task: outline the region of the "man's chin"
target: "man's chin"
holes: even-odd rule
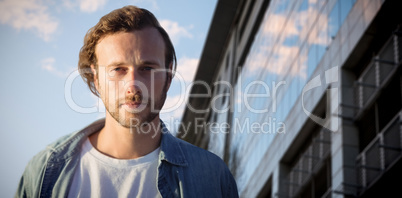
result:
[[[146,115],[132,114],[130,113],[128,116],[126,113],[126,117],[123,119],[119,119],[119,123],[124,127],[129,128],[137,128],[150,123],[156,119],[158,114],[148,114],[145,116]]]
[[[139,105],[123,105],[121,106],[124,111],[128,113],[134,114],[138,114],[144,111],[147,107],[147,105],[145,104],[141,104]]]
[[[130,116],[126,116],[124,117],[126,118],[117,120],[119,123],[121,125],[124,127],[128,128],[137,127],[141,125],[144,121],[145,120],[138,115],[131,115]]]

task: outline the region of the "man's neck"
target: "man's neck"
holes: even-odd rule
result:
[[[150,122],[149,128],[141,128],[145,131],[138,131],[133,129],[141,129],[139,128],[126,128],[120,125],[114,118],[109,115],[106,115],[105,126],[100,131],[95,133],[89,137],[91,143],[97,150],[106,155],[118,159],[133,159],[144,156],[150,153],[159,147],[161,138],[161,129],[160,125],[159,116],[156,116],[154,120]]]

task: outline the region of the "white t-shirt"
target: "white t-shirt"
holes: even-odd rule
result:
[[[125,160],[121,160],[109,157],[101,153],[94,148],[88,138],[82,147],[80,163],[78,168],[76,170],[69,192],[69,197],[103,197],[107,198],[114,197],[142,197],[147,198],[162,197],[157,189],[157,182],[156,182],[159,150],[159,148],[145,156],[135,159]]]

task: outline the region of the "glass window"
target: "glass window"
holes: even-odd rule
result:
[[[280,99],[279,101],[278,99],[277,106],[277,110],[275,114],[275,118],[280,121],[283,121],[283,104]]]
[[[351,9],[352,8],[355,1],[353,0],[339,0],[337,4],[341,3],[340,4],[340,24],[344,24],[343,23]]]
[[[307,76],[307,50],[306,45],[303,45],[303,46],[301,49],[299,57],[298,66],[299,67],[298,69],[299,77],[297,78],[299,81],[297,89],[297,93],[298,95],[302,93],[302,89],[303,89],[306,82]]]
[[[332,9],[329,16],[329,38],[330,38],[334,39],[340,27],[340,15],[339,17],[340,9],[340,1],[337,1],[333,8]]]
[[[281,103],[285,103],[283,105],[283,118],[280,120],[278,121],[285,121],[286,118],[290,110],[293,105],[291,103],[290,105],[291,95],[290,89],[285,89],[287,90],[283,90],[286,92],[284,96],[283,102]]]
[[[326,51],[326,47],[328,46],[324,45],[320,45],[322,44],[318,45],[317,46],[317,64],[320,63],[321,60]]]
[[[275,9],[274,13],[282,13],[286,11],[289,4],[290,4],[290,0],[284,0],[280,1],[276,1],[279,3],[276,5],[276,9]]]
[[[328,46],[329,46],[330,42],[328,35],[328,24],[323,23],[319,23],[317,29],[318,27],[318,39],[317,37],[318,42],[317,42],[319,45],[317,49],[317,57],[318,63],[319,63],[322,58],[327,50]]]
[[[314,44],[310,47],[308,54],[307,67],[307,78],[311,78],[310,77],[314,71],[317,65],[317,51],[318,45]]]
[[[298,98],[297,87],[297,80],[295,80],[299,77],[297,77],[293,79],[290,84],[289,89],[290,94],[291,92],[290,97],[290,99],[289,104],[293,107],[296,102],[297,98]]]
[[[295,26],[299,34],[302,32],[303,28],[306,28],[306,25],[308,21],[308,17],[306,17],[306,16],[308,12],[308,1],[306,0],[304,0],[300,5],[299,9],[297,11],[294,15],[293,17],[295,18]],[[301,35],[300,37],[300,41],[301,43],[303,39]]]
[[[287,36],[283,43],[284,46],[293,47],[291,46],[296,46],[298,43],[297,44],[298,40],[298,36],[296,35],[289,35],[291,36]]]
[[[308,8],[308,0],[305,0],[300,4],[299,11],[306,11]]]

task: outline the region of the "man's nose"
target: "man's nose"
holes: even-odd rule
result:
[[[132,70],[131,71],[127,73],[125,80],[126,94],[134,94],[140,92],[141,92],[140,85],[141,84],[140,77],[136,71]]]
[[[141,91],[141,89],[139,88],[140,87],[133,84],[128,84],[126,90],[126,94],[133,94],[140,93]]]

